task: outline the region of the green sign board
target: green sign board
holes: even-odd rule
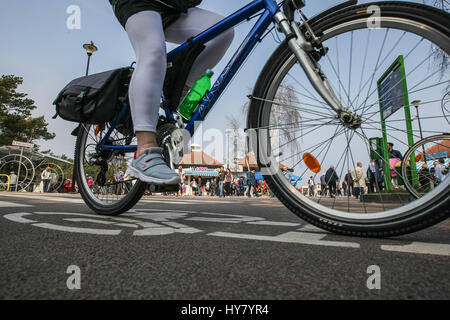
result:
[[[377,82],[380,110],[381,123],[383,136],[382,143],[383,154],[381,154],[384,163],[383,167],[385,179],[385,185],[387,190],[392,190],[392,183],[390,177],[390,172],[387,131],[393,127],[386,124],[386,119],[400,109],[404,109],[407,138],[408,145],[411,146],[414,144],[414,140],[412,130],[411,116],[409,102],[408,92],[405,73],[405,69],[403,56],[399,56],[385,72]],[[412,168],[416,168],[415,161],[415,155],[413,154],[410,160],[410,164]],[[412,177],[413,186],[417,184],[417,174],[414,170]]]

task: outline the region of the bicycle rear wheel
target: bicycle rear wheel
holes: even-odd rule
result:
[[[449,125],[442,113],[440,102],[449,87],[450,17],[448,13],[421,4],[398,2],[379,2],[345,8],[317,21],[311,21],[311,26],[329,50],[321,63],[321,68],[341,102],[360,117],[362,124],[343,122],[314,91],[285,41],[276,50],[262,71],[255,86],[249,112],[247,127],[257,132],[257,159],[268,185],[278,198],[294,213],[311,224],[336,233],[359,236],[377,237],[398,235],[415,231],[432,225],[448,217],[450,213],[450,178],[419,199],[414,199],[400,182],[405,179],[383,146],[392,141],[396,149],[404,152],[420,138],[449,131]],[[317,184],[320,173],[324,175],[333,164],[341,184],[347,173],[359,182],[353,186],[357,193],[330,197],[322,189],[322,195],[314,198],[303,194],[302,182],[306,185],[311,176]],[[380,185],[360,176],[372,172],[369,163],[371,158],[376,158],[382,168]],[[408,100],[420,100],[420,128],[418,121],[410,123],[411,113]],[[371,6],[380,9],[379,28],[370,28]],[[280,169],[285,166],[293,171],[294,179],[287,179]],[[382,147],[372,148],[373,141],[379,141]],[[333,184],[326,181],[322,185],[329,186],[333,193]],[[372,186],[374,193],[366,194]]]
[[[77,138],[75,150],[75,162],[79,191],[86,204],[95,212],[102,215],[118,215],[127,211],[133,207],[140,199],[147,188],[147,184],[131,177],[125,177],[120,180],[119,168],[125,173],[127,168],[133,157],[133,153],[126,153],[122,151],[109,151],[105,150],[101,151],[98,148],[100,142],[103,138],[109,128],[108,124],[103,127],[93,125],[81,124]],[[137,143],[133,133],[126,130],[122,133],[115,128],[108,141],[108,145],[119,145],[124,146]],[[88,181],[93,179],[94,183]]]

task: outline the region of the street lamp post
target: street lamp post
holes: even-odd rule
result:
[[[86,75],[87,77],[89,73],[90,59],[91,57],[94,52],[98,51],[98,49],[94,44],[92,40],[90,43],[83,44],[83,47],[86,51],[88,58],[86,70]],[[73,170],[72,181],[71,192],[75,192],[76,174],[76,166],[74,166]],[[77,129],[79,130],[81,124],[80,124]]]
[[[419,114],[418,108],[421,101],[422,100],[415,100],[410,103],[416,108],[416,116],[418,120],[418,124],[420,133],[421,139],[423,139],[423,135],[421,125]]]
[[[98,49],[91,40],[91,43],[89,44],[84,44],[83,47],[86,51],[88,56],[88,59],[86,71],[86,77],[89,73],[90,59],[93,53],[97,51]]]
[[[415,100],[410,103],[416,108],[416,117],[417,117],[420,134],[421,140],[423,140],[423,136],[420,119],[418,108],[421,101],[422,100]],[[426,163],[426,159],[425,150],[424,144],[422,144],[422,148],[424,160],[425,164]]]

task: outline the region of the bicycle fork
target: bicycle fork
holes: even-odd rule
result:
[[[277,12],[274,17],[275,22],[278,24],[279,28],[285,35],[287,39],[289,48],[291,49],[308,78],[311,84],[317,92],[332,109],[336,112],[337,117],[347,128],[355,129],[360,126],[361,122],[360,117],[354,112],[343,106],[332,89],[326,77],[312,56],[314,49],[313,45],[307,40],[304,34],[300,29],[298,24],[293,20],[291,23],[283,12]]]

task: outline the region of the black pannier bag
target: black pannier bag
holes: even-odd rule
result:
[[[128,86],[133,69],[129,67],[126,67],[78,78],[73,80],[67,85],[63,89],[53,103],[56,107],[56,114],[65,120],[75,122],[91,124],[100,124],[111,121],[120,109],[122,104],[120,103],[127,97]]]

